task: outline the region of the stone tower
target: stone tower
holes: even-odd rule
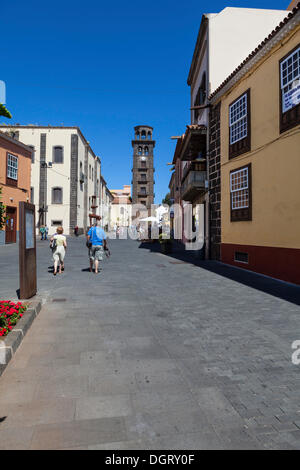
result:
[[[153,150],[156,142],[152,138],[153,128],[145,125],[135,126],[135,137],[132,141],[133,153],[133,166],[132,173],[133,171],[132,186],[132,204],[144,204],[149,209],[151,209],[151,204],[154,204],[154,179]]]

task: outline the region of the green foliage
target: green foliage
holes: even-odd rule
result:
[[[0,229],[1,231],[6,222],[6,207],[1,201],[2,187],[0,187]]]
[[[0,103],[0,116],[3,116],[10,119],[12,118],[12,115],[11,114],[4,105]]]
[[[172,205],[170,193],[167,193],[165,197],[162,201],[162,204],[165,204],[170,206]]]

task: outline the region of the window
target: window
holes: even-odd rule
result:
[[[206,74],[204,71],[201,82],[195,99],[194,106],[200,106],[205,104],[206,98]],[[198,118],[201,110],[197,109],[195,110],[194,111],[194,115],[196,122]]]
[[[248,253],[244,252],[239,252],[235,251],[234,256],[234,261],[248,264],[249,257]]]
[[[91,165],[89,165],[89,179],[91,179]]]
[[[144,148],[144,153],[145,155],[149,155],[149,148],[147,147]]]
[[[235,170],[230,173],[230,184],[231,206],[231,221],[235,221],[252,220],[251,205],[251,165],[249,165]]]
[[[141,162],[141,167],[144,168],[146,168],[146,161],[145,160],[141,160],[140,164]]]
[[[250,90],[249,90],[241,96],[236,100],[229,106],[229,158],[232,158],[246,152],[250,150]]]
[[[92,167],[92,182],[94,179],[94,169]]]
[[[281,91],[280,89],[281,96],[280,103],[281,101],[280,124],[280,133],[291,128],[300,123],[300,45],[289,54],[289,55],[282,59],[280,63],[280,77]]]
[[[34,187],[31,187],[30,190],[30,200],[31,204],[34,204]]]
[[[28,145],[28,146],[32,151],[31,158],[31,162],[34,163],[35,161],[35,147],[31,145]]]
[[[142,194],[146,194],[146,188],[145,187],[141,187],[140,189],[140,193]]]
[[[142,155],[142,147],[139,147],[138,150],[138,155]]]
[[[57,146],[53,147],[53,163],[57,163],[59,164],[63,163],[63,147],[61,146]]]
[[[142,180],[146,181],[147,177],[146,174],[141,174],[141,180]]]
[[[18,157],[8,153],[7,156],[7,179],[8,184],[10,184],[17,185],[18,175]]]
[[[151,140],[151,133],[149,130],[148,135],[148,140]]]
[[[146,132],[144,129],[141,133],[141,137],[143,140],[146,139]]]
[[[56,188],[52,188],[52,204],[62,204],[63,202],[63,196],[62,192],[63,192],[62,188],[58,187],[54,187]]]

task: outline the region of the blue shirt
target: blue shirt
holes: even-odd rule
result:
[[[93,246],[97,246],[95,245],[102,246],[103,244],[103,240],[106,240],[106,235],[104,231],[101,227],[91,227],[89,231],[88,232],[88,236],[90,236],[90,241],[91,241]]]

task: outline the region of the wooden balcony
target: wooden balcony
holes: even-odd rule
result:
[[[206,181],[207,175],[206,171],[202,171],[190,170],[187,174],[181,185],[181,199],[188,201],[192,201],[200,192],[205,192],[206,188]]]

